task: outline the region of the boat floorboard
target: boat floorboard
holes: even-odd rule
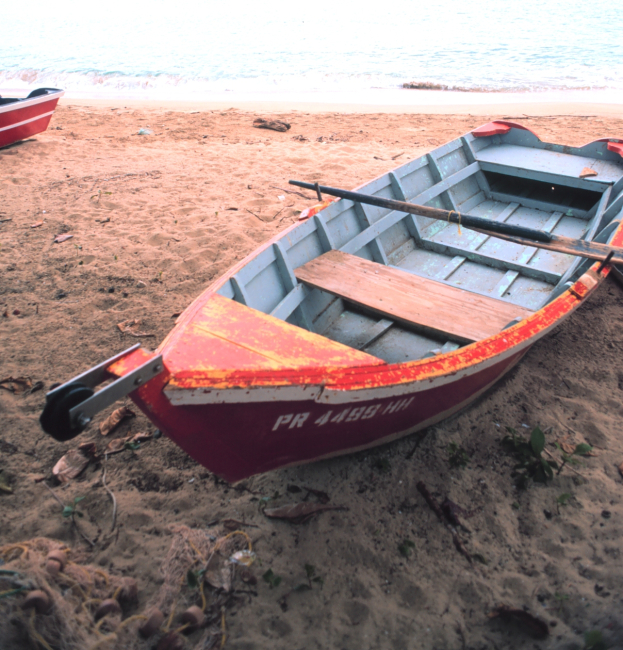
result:
[[[298,280],[339,297],[360,307],[372,311],[392,320],[427,331],[443,334],[458,342],[472,342],[486,338],[500,331],[514,319],[527,317],[533,311],[504,301],[476,294],[426,278],[416,276],[338,251],[329,251],[295,270],[295,274]]]

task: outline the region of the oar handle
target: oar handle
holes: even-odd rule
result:
[[[461,225],[467,228],[475,228],[495,233],[527,238],[537,241],[548,243],[552,241],[552,235],[546,232],[467,215],[456,211],[451,211],[394,200],[341,189],[298,181],[290,180],[289,184],[356,202],[363,203],[402,212],[450,222]]]

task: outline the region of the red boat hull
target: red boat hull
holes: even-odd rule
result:
[[[441,421],[469,404],[497,381],[520,360],[526,349],[478,372],[427,390],[419,390],[421,386],[412,386],[415,392],[346,404],[324,404],[313,401],[270,401],[244,404],[172,405],[163,392],[168,377],[158,377],[132,395],[132,399],[157,426],[198,462],[229,482],[235,482],[247,477],[281,467],[304,463],[383,444]]]
[[[0,148],[31,137],[46,130],[63,91],[22,100],[8,104],[0,105]]]

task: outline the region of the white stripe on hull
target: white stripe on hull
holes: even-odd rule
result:
[[[1,132],[22,126],[29,123],[33,122],[45,117],[51,116],[55,112],[53,110],[46,113],[41,114],[27,120],[9,125],[4,127],[0,127],[0,132]]]

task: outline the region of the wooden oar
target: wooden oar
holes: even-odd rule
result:
[[[476,217],[452,211],[409,203],[326,186],[290,180],[291,185],[313,190],[352,201],[449,222],[521,245],[537,247],[558,252],[616,264],[623,264],[623,248],[561,236],[533,229]]]

